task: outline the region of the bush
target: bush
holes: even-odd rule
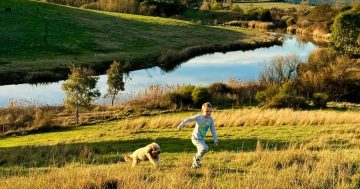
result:
[[[263,91],[267,88],[267,87],[259,82],[249,81],[243,82],[245,81],[238,81],[232,78],[231,77],[228,81],[227,86],[229,86],[229,87],[231,94],[236,102],[236,105],[251,104],[254,102],[255,97],[258,92]]]
[[[176,105],[176,108],[180,107],[181,108],[184,106],[189,106],[193,105],[193,103],[192,94],[195,87],[191,85],[183,85],[173,92],[168,93],[167,96],[169,99],[171,103]]]
[[[299,92],[305,96],[310,99],[314,93],[325,93],[329,95],[330,100],[344,100],[352,102],[356,102],[359,96],[358,90],[359,88],[360,75],[358,69],[358,63],[347,56],[341,55],[329,49],[322,48],[314,51],[310,54],[309,59],[307,64],[300,64],[298,68],[297,80],[297,88]]]
[[[323,22],[331,20],[332,21],[335,17],[337,15],[338,11],[334,9],[333,8],[331,4],[321,4],[312,9],[311,10],[306,16],[306,20],[307,19],[312,22]]]
[[[247,13],[250,17],[252,19],[259,20],[264,22],[268,22],[272,21],[272,17],[269,9],[257,8],[253,8],[255,9],[251,9],[247,11]]]
[[[169,99],[170,103],[174,104],[176,109],[177,108],[179,107],[182,108],[183,104],[183,100],[181,95],[177,92],[171,92],[169,93],[165,96]]]
[[[314,96],[313,97],[312,99],[315,107],[320,108],[325,108],[327,104],[327,103],[329,100],[329,95],[325,93],[316,93],[312,95]]]
[[[270,11],[271,10],[266,9],[262,9],[264,10],[260,11],[259,17],[260,21],[267,22],[268,22],[272,21],[272,17]]]
[[[231,8],[231,10],[235,12],[244,13],[243,9],[238,5],[237,4],[233,4]]]
[[[296,22],[294,18],[290,18],[286,20],[287,27],[288,26],[295,24]]]
[[[279,93],[279,86],[275,84],[273,85],[271,85],[265,90],[257,93],[255,97],[256,99],[257,100],[262,103],[265,104],[269,103],[270,100]]]
[[[193,101],[196,106],[199,106],[204,103],[208,101],[211,97],[210,93],[209,93],[207,88],[203,87],[195,87],[191,94],[192,98]]]
[[[210,6],[208,2],[203,2],[200,7],[199,9],[202,11],[209,11],[210,10]]]
[[[350,10],[349,11],[343,12],[336,16],[334,23],[332,27],[331,46],[336,50],[342,53],[345,53],[351,55],[360,56],[360,11]]]
[[[236,105],[236,98],[233,97],[233,95],[230,95],[214,93],[212,94],[211,95],[211,101],[210,101],[213,106],[220,107],[231,107]]]
[[[211,5],[211,10],[222,10],[223,8],[222,3],[220,2],[216,2]]]
[[[42,109],[38,108],[35,113],[35,116],[33,121],[32,126],[34,129],[47,129],[53,127],[53,123],[52,121],[54,117],[54,113],[48,110],[47,111]]]
[[[230,89],[226,84],[222,83],[215,83],[211,84],[208,88],[210,94],[216,93],[221,94],[226,94],[230,92],[231,91]]]
[[[289,82],[281,85],[273,85],[269,87],[269,88],[262,92],[260,92],[256,95],[256,99],[263,103],[261,104],[266,107],[275,108],[293,108],[295,109],[306,108],[307,106],[305,99],[305,98],[302,97],[297,95],[296,89],[293,84],[293,83]]]

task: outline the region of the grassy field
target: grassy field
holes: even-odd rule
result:
[[[235,4],[240,6],[243,10],[247,10],[255,8],[260,8],[269,9],[273,8],[286,9],[293,8],[300,9],[306,7],[310,7],[312,6],[297,4],[290,3],[276,2],[264,2],[262,3],[235,3]]]
[[[0,77],[0,83],[9,82],[16,82],[37,77],[42,78],[52,78],[61,77],[62,71],[68,68],[69,64],[82,65],[92,65],[103,69],[114,60],[120,60],[124,63],[129,62],[135,67],[147,67],[156,65],[156,59],[170,51],[175,51],[194,46],[209,45],[222,45],[232,43],[256,41],[266,38],[265,34],[252,30],[230,29],[226,28],[197,25],[190,22],[164,18],[87,10],[27,0],[1,0],[0,5]],[[3,7],[11,7],[11,12],[6,12]]]
[[[308,111],[276,110],[244,109],[242,110],[221,110],[214,112],[219,140],[219,147],[212,146],[212,138],[209,133],[207,140],[210,150],[203,160],[203,167],[197,170],[191,170],[190,165],[195,149],[190,140],[192,125],[187,125],[184,130],[178,131],[175,126],[183,119],[197,112],[189,112],[161,115],[153,117],[144,117],[65,129],[52,132],[12,137],[0,138],[0,188],[103,188],[117,185],[120,188],[306,188],[358,188],[360,184],[360,121],[357,117],[358,112],[348,111]],[[130,164],[123,162],[123,156],[153,141],[159,143],[162,150],[160,168],[154,168],[147,162],[142,162],[137,168],[131,168]],[[232,117],[231,125],[223,124]],[[268,122],[263,120],[277,120],[277,122]],[[289,119],[298,120],[290,124]],[[245,119],[247,124],[242,123]]]

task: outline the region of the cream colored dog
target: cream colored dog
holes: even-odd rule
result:
[[[154,142],[142,148],[140,148],[133,152],[132,155],[126,155],[124,158],[126,162],[132,161],[132,166],[136,166],[140,161],[145,161],[149,160],[153,165],[158,166],[160,163],[159,156],[161,152],[160,147],[157,143]]]

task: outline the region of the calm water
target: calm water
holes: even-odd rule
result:
[[[306,60],[309,53],[319,47],[311,42],[306,42],[302,41],[295,36],[288,36],[282,46],[275,46],[267,48],[260,48],[248,51],[236,51],[224,53],[214,53],[193,58],[182,64],[175,70],[169,73],[165,73],[158,68],[134,71],[129,73],[130,79],[126,79],[125,87],[125,91],[121,92],[117,100],[126,99],[129,94],[136,93],[143,90],[148,86],[154,84],[166,84],[170,85],[181,84],[207,85],[216,82],[226,82],[229,78],[233,78],[241,80],[257,80],[259,71],[264,64],[270,63],[273,57],[281,55],[294,54],[298,54],[302,60]],[[0,106],[8,106],[10,99],[32,101],[38,104],[49,104],[54,105],[63,103],[64,94],[60,87],[64,81],[61,81],[53,83],[32,85],[28,84],[8,85],[0,86]],[[103,95],[106,91],[106,75],[101,75],[98,83],[98,87]],[[107,103],[105,99],[100,98],[97,103]]]

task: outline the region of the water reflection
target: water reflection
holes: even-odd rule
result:
[[[224,53],[215,53],[199,56],[191,59],[182,64],[171,67],[155,68],[130,72],[128,79],[125,80],[125,91],[121,92],[117,99],[126,99],[130,95],[142,90],[148,86],[154,84],[166,84],[170,85],[181,84],[205,85],[221,81],[225,82],[228,78],[233,78],[241,80],[257,80],[259,71],[261,65],[270,63],[272,58],[279,55],[296,54],[304,61],[306,61],[308,54],[318,46],[312,42],[302,40],[295,36],[290,36],[285,39],[283,46],[275,46],[267,48],[259,48],[254,50],[244,51],[236,51]],[[64,94],[61,87],[63,80],[55,83],[34,85],[26,84],[0,86],[0,106],[7,106],[10,98],[16,100],[23,99],[32,100],[39,104],[63,104]],[[107,86],[106,81],[107,75],[101,75],[97,85],[102,95],[106,94]],[[109,103],[109,99],[100,98],[97,103]]]

